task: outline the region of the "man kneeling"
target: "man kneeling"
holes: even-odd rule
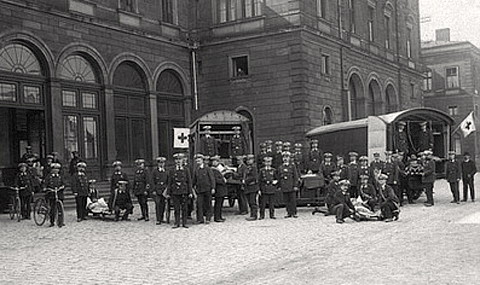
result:
[[[131,197],[127,188],[128,181],[127,181],[122,180],[117,183],[117,187],[115,190],[113,201],[112,205],[115,213],[115,221],[118,221],[120,216],[120,212],[121,210],[125,210],[125,211],[122,217],[122,220],[129,220],[128,217],[130,213],[131,215],[133,208],[133,204],[131,198]]]
[[[337,190],[332,198],[330,210],[330,213],[336,215],[336,223],[344,223],[346,217],[351,217],[354,213],[354,206],[350,199],[350,194],[347,192],[350,186],[350,182],[347,180],[343,180],[339,182],[340,190]]]

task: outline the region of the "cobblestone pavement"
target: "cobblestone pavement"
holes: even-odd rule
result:
[[[450,204],[451,196],[445,181],[438,181],[435,189],[436,207],[427,208],[420,204],[408,205],[402,209],[400,220],[394,223],[374,222],[356,223],[352,221],[339,225],[334,222],[334,217],[312,216],[311,209],[301,207],[298,219],[283,220],[284,209],[276,210],[278,219],[249,222],[245,221],[243,216],[233,216],[233,209],[227,209],[227,222],[222,224],[196,225],[186,229],[173,229],[167,225],[156,226],[154,221],[146,222],[114,222],[95,220],[76,223],[74,211],[67,212],[67,226],[63,228],[38,227],[31,221],[13,222],[5,215],[0,215],[0,284],[480,284],[480,234],[480,203]],[[139,217],[137,205],[133,218]]]

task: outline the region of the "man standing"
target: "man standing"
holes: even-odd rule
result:
[[[433,192],[433,188],[435,180],[435,163],[432,158],[431,160],[431,156],[433,153],[429,150],[425,150],[423,153],[422,158],[422,162],[424,170],[422,178],[422,182],[424,186],[427,198],[427,200],[425,204],[425,206],[430,207],[434,205]]]
[[[156,225],[161,225],[165,211],[165,207],[166,203],[164,194],[167,187],[168,178],[168,174],[165,168],[166,157],[157,157],[156,159],[157,167],[154,168],[152,172],[152,183],[153,189],[152,193],[154,197],[155,202],[156,218]]]
[[[72,157],[70,161],[69,168],[69,174],[72,175],[76,172],[76,165],[80,162],[82,161],[79,156],[77,151],[71,151]]]
[[[243,179],[245,183],[245,194],[247,198],[248,204],[250,208],[250,217],[246,219],[249,221],[253,221],[257,220],[258,216],[258,212],[257,195],[259,190],[258,183],[258,171],[255,165],[255,157],[252,153],[247,156],[247,169],[244,173],[244,177]]]
[[[86,210],[87,198],[89,190],[88,189],[88,180],[86,174],[86,169],[87,165],[83,162],[79,162],[76,166],[77,171],[72,177],[72,181],[71,185],[72,191],[75,197],[76,203],[77,222],[81,222],[81,221],[86,219],[87,214]]]
[[[318,147],[318,140],[314,138],[311,142],[311,148],[308,157],[308,172],[315,173],[315,174],[319,172],[320,171],[320,167],[322,160],[322,154]]]
[[[333,155],[329,152],[326,152],[324,155],[324,160],[321,164],[320,171],[322,174],[325,180],[326,185],[328,185],[332,179],[332,173],[336,170],[336,166],[334,162],[332,162]]]
[[[230,143],[230,154],[232,158],[232,162],[233,166],[237,166],[239,164],[236,160],[237,156],[241,155],[245,155],[246,149],[243,136],[241,134],[241,128],[240,126],[236,126],[232,128],[234,132],[234,134],[231,138]]]
[[[22,162],[18,164],[19,170],[16,176],[14,184],[16,188],[20,189],[21,209],[22,219],[31,219],[31,203],[34,191],[34,178],[28,170],[27,164]]]
[[[283,192],[283,196],[286,207],[287,214],[284,218],[297,218],[296,194],[299,190],[298,182],[299,182],[297,169],[296,169],[295,165],[290,162],[291,158],[291,154],[288,152],[283,152],[283,161],[282,165],[278,168],[279,186],[280,190]]]
[[[464,152],[464,159],[462,163],[462,170],[463,192],[463,198],[462,202],[467,202],[468,194],[468,188],[470,188],[470,197],[472,202],[475,202],[474,178],[474,176],[477,171],[476,165],[474,161],[471,160],[471,156],[468,152]]]
[[[30,158],[35,157],[35,155],[32,150],[32,146],[28,145],[25,148],[26,152],[22,155],[21,161],[26,163]]]
[[[305,163],[305,158],[302,150],[303,146],[301,143],[295,143],[294,148],[295,151],[293,156],[293,160],[298,171],[299,171],[299,175],[301,175],[305,173],[305,168],[306,170]]]
[[[190,172],[187,167],[183,167],[184,155],[180,153],[174,154],[175,166],[169,173],[168,178],[168,184],[167,189],[168,197],[172,197],[174,208],[175,223],[173,228],[180,228],[180,220],[184,228],[189,228],[186,226],[187,216],[187,199],[193,197],[192,192],[192,186]]]
[[[350,183],[350,197],[353,198],[357,198],[358,196],[358,190],[359,170],[359,166],[357,162],[358,153],[356,152],[349,152],[349,155],[350,161],[347,167],[347,178]]]
[[[134,175],[133,192],[137,199],[141,209],[141,217],[137,220],[142,220],[149,221],[149,211],[147,199],[148,199],[148,191],[150,187],[149,182],[145,168],[145,159],[136,159],[135,162],[137,168]]]
[[[45,198],[47,202],[50,206],[50,227],[54,227],[54,221],[55,217],[54,213],[56,206],[57,208],[55,197],[55,193],[49,189],[58,190],[57,194],[60,201],[64,201],[64,191],[65,185],[63,177],[60,173],[61,164],[57,163],[52,163],[52,169],[50,173],[46,178],[44,182],[44,191],[46,191]],[[64,221],[63,213],[59,211],[58,221],[57,222],[59,227],[65,226]]]
[[[418,151],[433,150],[433,136],[432,132],[428,127],[428,122],[422,122],[418,125],[420,125],[420,129],[421,129],[418,135]],[[406,150],[401,150],[404,151]]]
[[[387,175],[387,185],[389,185],[394,191],[397,197],[400,198],[399,187],[398,188],[399,176],[399,169],[397,165],[392,159],[393,152],[389,151],[385,151],[386,159],[383,168],[381,172],[386,175]]]
[[[204,156],[201,154],[196,154],[195,157],[196,162],[196,166],[193,173],[193,186],[195,190],[197,197],[197,223],[202,224],[204,223],[208,225],[211,220],[212,214],[212,196],[215,192],[215,178],[211,168],[207,166],[204,162]],[[206,217],[206,220],[203,218]]]
[[[273,164],[272,164],[274,168],[278,169],[278,167],[282,164],[283,160],[282,156],[283,150],[283,142],[281,141],[276,141],[275,144],[275,152],[272,157],[273,157]]]
[[[242,215],[246,215],[248,212],[247,199],[245,193],[245,183],[244,178],[246,170],[247,172],[247,167],[245,164],[244,160],[244,156],[238,156],[237,159],[238,163],[237,173],[236,171],[235,178],[239,180],[240,180],[241,184],[237,186],[237,198],[239,210],[240,211],[236,214]]]
[[[372,172],[376,171],[380,173],[384,166],[384,162],[380,160],[380,153],[376,152],[373,154],[374,158],[374,162],[373,160],[370,164],[370,168]]]
[[[110,209],[113,209],[113,205],[112,205],[115,189],[117,189],[118,185],[117,185],[119,181],[124,181],[128,182],[128,175],[124,172],[122,170],[122,162],[120,161],[116,161],[111,165],[114,167],[114,171],[111,177],[110,182],[110,196],[109,205]],[[126,182],[125,187],[129,186]]]
[[[399,122],[398,123],[398,128],[394,135],[394,150],[397,152],[403,152],[403,153],[408,155],[409,151],[409,146],[407,133],[405,132],[406,122],[401,121]]]
[[[212,136],[211,135],[211,126],[205,126],[203,127],[204,131],[204,135],[201,139],[201,152],[206,155],[211,157],[217,155],[218,153],[218,145],[216,139]]]
[[[261,169],[263,166],[264,159],[267,155],[267,148],[266,143],[260,143],[259,148],[260,146],[260,151],[257,158],[257,169]]]
[[[264,157],[264,167],[260,170],[259,179],[260,195],[262,196],[260,210],[260,220],[265,219],[265,210],[267,202],[269,206],[269,213],[271,219],[276,219],[274,214],[275,210],[274,205],[274,201],[277,182],[278,184],[277,172],[272,166],[272,157]]]
[[[227,195],[227,191],[226,180],[221,171],[220,157],[219,155],[211,157],[211,161],[212,165],[211,167],[213,174],[215,178],[215,191],[214,198],[215,196],[214,211],[214,222],[224,222],[225,220],[222,214],[223,205],[225,196]]]
[[[445,165],[445,171],[446,179],[449,183],[451,192],[452,192],[453,200],[450,202],[459,204],[460,203],[459,192],[459,182],[462,175],[461,164],[456,159],[456,155],[455,151],[449,151],[449,158]]]

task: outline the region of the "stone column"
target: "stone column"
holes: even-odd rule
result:
[[[150,92],[149,96],[150,114],[151,139],[152,159],[158,157],[159,153],[158,129],[158,127],[157,95]]]
[[[105,127],[106,125],[105,133],[105,137],[107,153],[107,161],[109,165],[115,160],[117,155],[116,151],[115,132],[115,123],[114,100],[114,94],[113,90],[110,86],[106,86],[104,91],[105,101]]]
[[[60,161],[62,161],[65,167],[70,157],[65,157],[64,144],[63,124],[62,103],[62,96],[61,85],[59,81],[55,79],[51,79],[47,84],[47,90],[49,90],[50,95],[47,101],[47,123],[49,120],[52,124],[46,124],[47,126],[50,125],[50,127],[47,127],[47,142],[48,150],[58,152]],[[48,102],[50,103],[48,106]]]

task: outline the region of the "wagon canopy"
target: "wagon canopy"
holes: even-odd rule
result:
[[[190,126],[190,129],[196,125],[206,125],[213,124],[211,125],[222,124],[235,124],[248,123],[250,119],[234,111],[226,110],[218,110],[206,114],[202,116],[193,122]]]

